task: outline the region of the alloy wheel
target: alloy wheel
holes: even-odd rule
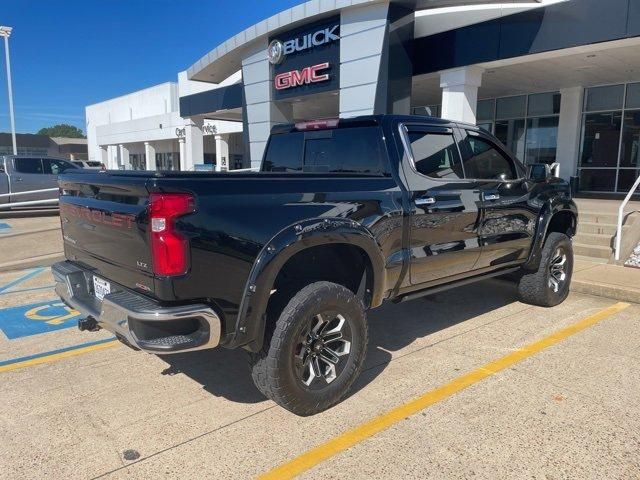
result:
[[[309,328],[303,333],[295,350],[295,364],[298,378],[308,389],[319,389],[325,387],[336,379],[342,371],[348,360],[351,349],[351,329],[349,323],[345,317],[339,314],[324,313],[315,315],[309,324]]]

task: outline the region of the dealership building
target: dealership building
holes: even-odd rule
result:
[[[524,162],[559,163],[562,178],[578,177],[581,192],[626,193],[640,174],[640,0],[551,0],[535,2],[500,2],[440,0],[389,1],[360,0],[312,0],[261,21],[212,49],[178,76],[178,82],[165,84],[86,108],[90,158],[107,160],[112,167],[198,169],[200,164],[215,164],[218,169],[259,167],[271,128],[278,123],[385,113],[429,115],[475,123],[491,131]]]

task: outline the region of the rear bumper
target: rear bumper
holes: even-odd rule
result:
[[[156,354],[186,352],[216,347],[220,343],[221,323],[219,316],[208,306],[201,304],[173,307],[163,307],[147,297],[112,283],[112,293],[106,295],[102,301],[93,295],[93,272],[81,268],[70,262],[61,262],[54,265],[52,269],[56,284],[55,291],[65,303],[87,317],[92,317],[100,327],[112,332],[123,342],[146,352]]]

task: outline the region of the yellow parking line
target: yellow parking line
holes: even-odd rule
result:
[[[119,340],[115,340],[107,342],[96,344],[79,348],[76,348],[64,351],[16,362],[3,365],[0,365],[0,373],[1,373],[24,368],[36,365],[49,363],[71,357],[120,345]]]
[[[479,368],[427,393],[420,397],[379,416],[316,447],[260,476],[261,480],[272,479],[287,479],[292,478],[306,471],[345,450],[390,427],[398,422],[475,384],[563,340],[629,307],[628,303],[617,303],[566,328],[559,330],[551,335],[517,350],[501,358]]]

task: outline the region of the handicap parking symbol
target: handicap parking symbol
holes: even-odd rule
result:
[[[33,335],[74,327],[80,317],[80,313],[68,307],[59,301],[50,301],[33,304],[0,309],[0,329],[10,340]]]

